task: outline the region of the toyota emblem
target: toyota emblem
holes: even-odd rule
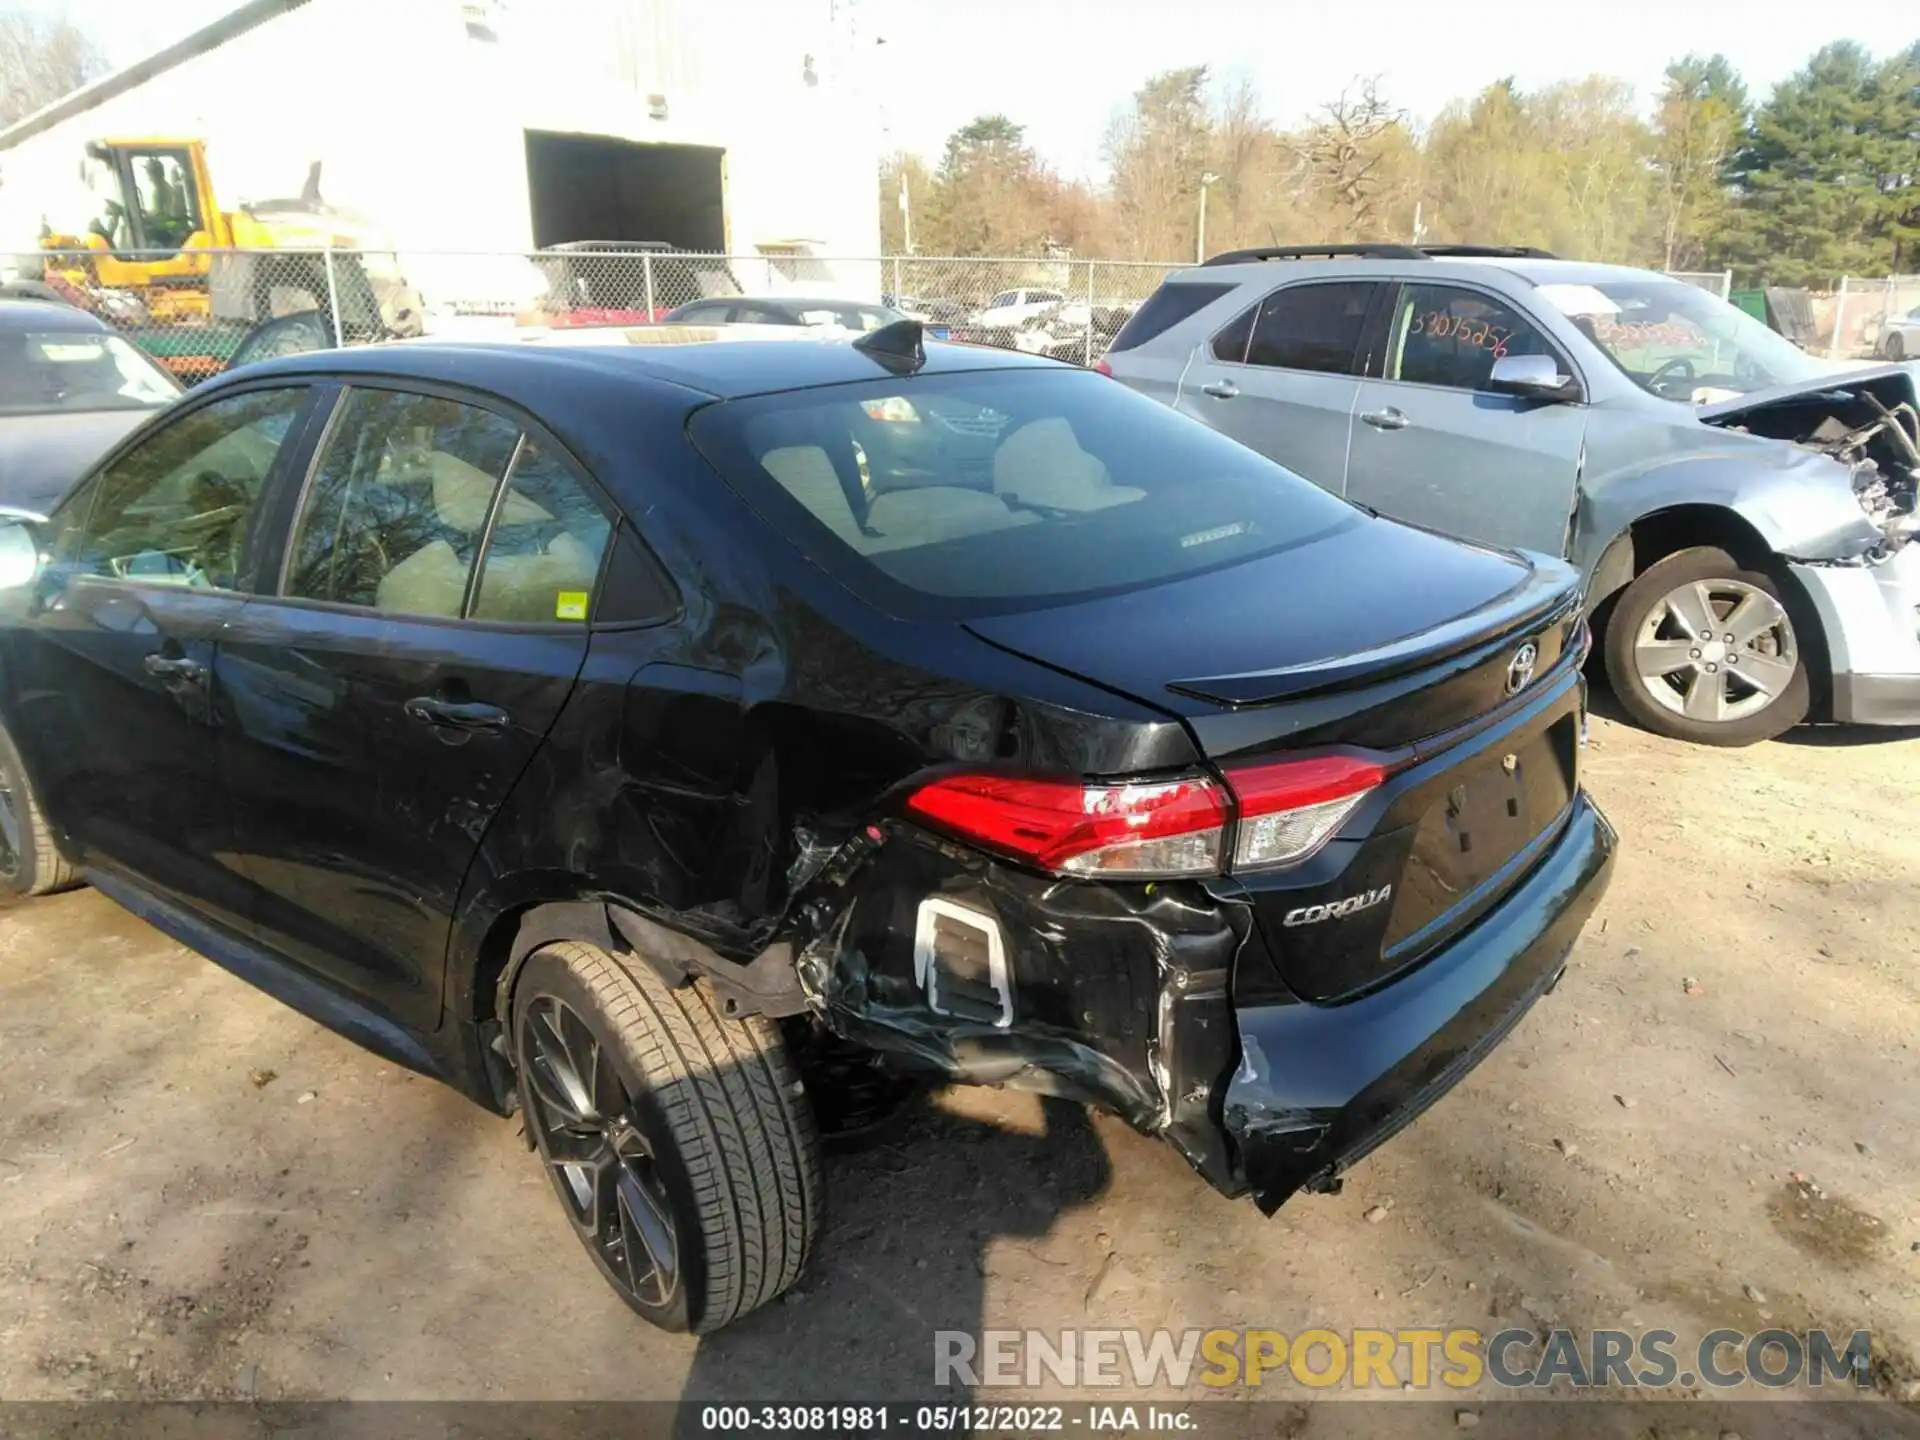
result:
[[[1538,659],[1538,649],[1536,644],[1528,642],[1514,653],[1507,670],[1507,694],[1516,694],[1526,687],[1533,677]]]

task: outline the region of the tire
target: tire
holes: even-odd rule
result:
[[[0,894],[16,897],[43,896],[76,887],[81,882],[75,868],[61,855],[10,736],[0,727]]]
[[[1731,555],[1714,547],[1694,547],[1671,554],[1647,569],[1619,595],[1605,634],[1606,674],[1618,700],[1637,723],[1655,733],[1700,744],[1735,747],[1774,738],[1805,719],[1809,708],[1808,637],[1796,627],[1797,597],[1787,581],[1766,572],[1744,569]],[[1719,629],[1750,604],[1754,607],[1732,632]],[[1719,632],[1703,643],[1695,627]],[[1711,608],[1710,624],[1698,623],[1704,605]],[[1742,634],[1764,621],[1767,627],[1751,635]],[[1725,644],[1727,634],[1736,634],[1736,644]],[[1659,673],[1670,660],[1673,671]]]
[[[707,1334],[770,1302],[796,1282],[818,1234],[824,1197],[813,1118],[796,1068],[775,1023],[762,1017],[727,1020],[704,981],[671,989],[643,961],[630,965],[589,944],[563,941],[534,952],[515,986],[511,1018],[520,1098],[527,1130],[574,1228],[604,1277],[638,1315],[664,1330]]]
[[[1888,360],[1896,362],[1902,361],[1905,357],[1905,345],[1903,336],[1901,332],[1895,331],[1887,336],[1884,345],[1885,355]]]

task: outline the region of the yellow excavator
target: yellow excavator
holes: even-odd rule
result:
[[[61,298],[97,311],[123,325],[134,338],[183,379],[196,380],[245,359],[330,344],[338,337],[352,343],[419,333],[419,302],[391,262],[368,261],[363,223],[321,201],[317,161],[299,198],[250,204],[229,213],[218,204],[203,142],[195,139],[137,138],[100,140],[87,145],[88,172],[102,209],[82,234],[41,233],[42,284]]]

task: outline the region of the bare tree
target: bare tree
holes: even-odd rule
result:
[[[44,14],[12,6],[0,10],[0,126],[9,125],[49,104],[105,71],[105,56],[91,38],[64,16]]]
[[[1359,81],[1357,95],[1347,90],[1322,107],[1319,118],[1295,139],[1294,147],[1309,186],[1336,206],[1342,226],[1352,238],[1369,237],[1377,227],[1391,137],[1404,131],[1404,112],[1390,105],[1379,93],[1376,79]]]

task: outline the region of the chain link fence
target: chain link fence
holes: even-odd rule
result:
[[[1090,366],[1099,361],[1122,326],[1171,272],[1187,264],[1040,258],[902,256],[835,258],[804,253],[702,254],[610,243],[582,243],[523,253],[232,250],[136,253],[84,250],[0,254],[0,292],[79,305],[112,324],[188,384],[238,365],[280,354],[426,335],[450,338],[505,338],[526,327],[560,328],[653,323],[674,315],[711,322],[813,323],[861,329],[878,322],[858,305],[884,302],[956,340],[1014,349]],[[1718,273],[1675,275],[1725,297],[1731,276]],[[798,310],[755,305],[758,299],[821,301]]]
[[[1833,325],[1827,353],[1831,358],[1909,360],[1920,358],[1920,275],[1907,274],[1876,278],[1842,277],[1833,298]]]

